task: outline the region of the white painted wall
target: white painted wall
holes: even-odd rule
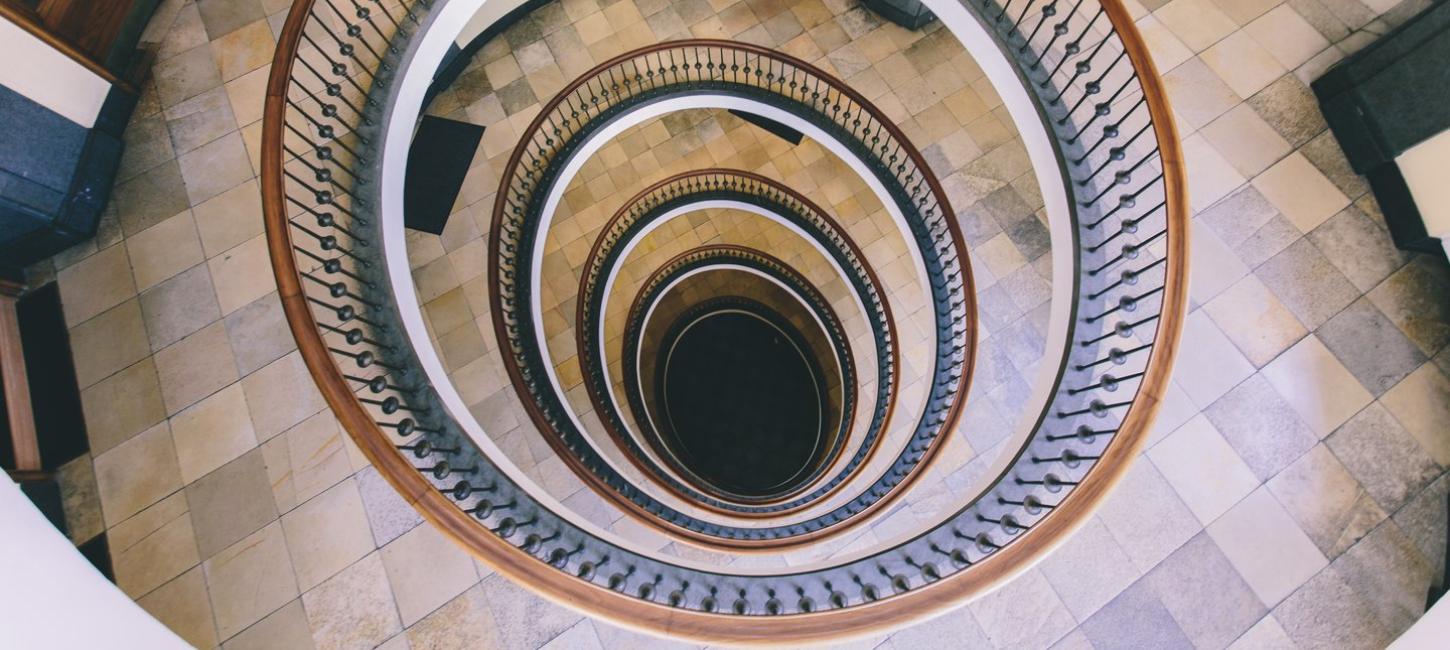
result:
[[[144,649],[189,648],[187,644],[150,615],[99,573],[49,521],[39,512],[13,481],[0,471],[0,561],[0,648],[83,648]]]
[[[112,86],[109,82],[7,19],[0,17],[0,62],[0,84],[38,103],[87,129],[92,127]]]

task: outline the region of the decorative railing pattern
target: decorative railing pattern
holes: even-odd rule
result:
[[[670,534],[703,544],[755,548],[799,545],[849,528],[886,505],[922,474],[916,469],[931,462],[960,413],[975,350],[975,299],[962,238],[944,193],[919,152],[881,112],[845,84],[810,65],[779,52],[736,42],[694,40],[663,43],[617,56],[581,76],[546,103],[522,137],[502,176],[490,231],[490,306],[505,364],[540,432],[580,477],[625,510]],[[758,100],[801,117],[852,150],[886,189],[906,223],[923,261],[937,336],[930,385],[920,419],[896,462],[869,486],[844,503],[810,519],[782,525],[748,526],[725,524],[679,511],[632,483],[605,461],[570,416],[568,405],[549,380],[531,310],[534,281],[530,273],[542,213],[566,166],[597,130],[633,110],[668,98],[712,94]]]
[[[702,506],[737,516],[779,516],[815,504],[843,486],[870,460],[889,421],[895,392],[898,351],[895,342],[895,324],[881,284],[855,242],[828,214],[803,196],[759,175],[737,170],[711,169],[682,173],[657,182],[629,199],[605,224],[582,269],[576,319],[576,347],[591,403],[612,439],[640,469],[670,491]],[[865,308],[876,350],[877,392],[871,418],[861,442],[844,469],[827,482],[803,494],[758,502],[711,492],[699,485],[685,486],[660,469],[638,447],[637,439],[652,440],[654,433],[647,422],[636,421],[641,430],[631,434],[608,388],[609,379],[599,337],[605,297],[604,284],[611,269],[620,263],[626,245],[663,215],[708,201],[732,201],[758,207],[792,223],[815,240],[846,273],[846,278]],[[681,475],[681,468],[671,465],[670,469]]]
[[[808,487],[828,469],[848,442],[856,393],[854,359],[839,319],[828,301],[795,269],[769,254],[748,248],[728,245],[712,245],[686,251],[665,263],[645,280],[627,314],[622,369],[625,394],[640,429],[640,437],[675,473],[686,477],[697,487],[719,493],[677,459],[648,415],[636,359],[650,309],[674,280],[695,270],[714,266],[731,265],[748,268],[780,281],[795,294],[825,327],[825,333],[837,359],[842,378],[841,418],[824,463],[804,479],[792,484],[802,486],[792,491],[798,492]],[[862,442],[852,459],[836,477],[842,480],[860,466],[855,459],[869,455],[868,441]],[[749,501],[743,497],[734,496],[735,501]],[[774,500],[780,501],[783,496],[773,495]]]
[[[408,46],[430,4],[296,0],[281,31],[266,98],[262,148],[262,182],[267,236],[281,300],[302,357],[344,429],[385,479],[435,526],[506,576],[549,598],[635,628],[707,642],[802,642],[865,634],[938,612],[1000,584],[1039,559],[1089,517],[1140,450],[1165,391],[1186,304],[1188,206],[1181,151],[1170,108],[1148,51],[1121,0],[1031,1],[1015,6],[970,0],[969,10],[996,33],[1038,104],[1065,173],[1078,271],[1069,347],[1051,401],[1026,444],[984,492],[925,532],[858,557],[824,562],[812,568],[755,574],[703,570],[625,547],[545,506],[482,451],[443,408],[401,326],[397,305],[381,266],[380,227],[397,227],[402,215],[377,214],[376,145],[401,50]],[[730,62],[729,74],[761,79],[854,122],[860,110],[831,94],[771,78],[748,59]],[[680,75],[679,62],[665,61],[639,68],[661,76]],[[567,125],[572,131],[601,116],[588,105]],[[511,184],[506,205],[513,218],[528,210]],[[528,142],[518,153],[540,174],[545,164]],[[941,211],[927,233],[945,240]],[[509,240],[515,258],[527,249],[514,234]],[[901,151],[873,148],[895,164]]]

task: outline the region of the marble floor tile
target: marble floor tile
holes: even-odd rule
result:
[[[503,647],[538,647],[578,622],[583,617],[572,612],[559,608],[516,585],[501,575],[495,574],[481,582],[482,594],[497,626],[498,637]]]
[[[1327,560],[1273,496],[1268,488],[1260,488],[1207,528],[1208,534],[1261,601],[1271,606],[1278,604],[1328,564]]]
[[[299,352],[293,351],[243,379],[241,383],[245,391],[252,421],[255,425],[258,440],[264,442],[327,407]]]
[[[403,630],[383,564],[378,553],[372,553],[348,567],[319,586],[304,594],[302,600],[312,632],[315,645],[318,650],[332,650],[357,647],[373,647]],[[534,621],[519,621],[530,626]]]
[[[153,69],[152,75],[156,82],[158,96],[163,108],[175,106],[191,98],[221,86],[222,80],[213,60],[212,48],[210,44],[202,44],[172,57],[158,62]]]
[[[311,632],[301,600],[297,599],[290,602],[230,639],[222,646],[224,650],[268,650],[281,649],[310,650],[314,647]]]
[[[225,641],[298,596],[297,584],[280,522],[274,522],[204,561],[203,566],[219,635]]]
[[[1202,59],[1229,87],[1239,97],[1250,97],[1287,72],[1284,66],[1267,50],[1251,37],[1248,31],[1239,30],[1232,33],[1202,52]]]
[[[212,42],[212,47],[222,81],[231,81],[269,63],[276,48],[272,32],[265,20],[257,20],[228,33]]]
[[[227,315],[274,291],[276,287],[267,253],[265,238],[259,235],[213,258],[208,261],[221,310]]]
[[[1173,0],[1154,12],[1156,17],[1166,25],[1189,47],[1196,52],[1201,52],[1235,31],[1239,26],[1209,0]]]
[[[278,296],[274,291],[225,316],[225,325],[239,374],[245,377],[296,348],[296,344],[286,323],[285,314]]]
[[[190,484],[256,447],[258,441],[251,422],[247,415],[247,400],[239,384],[232,384],[174,415],[169,421],[183,481]]]
[[[1152,570],[1143,580],[1157,597],[1186,636],[1199,648],[1223,648],[1240,636],[1267,613],[1265,606],[1251,590],[1211,538],[1205,533],[1199,533]]]
[[[1309,141],[1327,128],[1312,91],[1294,75],[1285,75],[1246,101],[1252,108],[1292,146],[1297,147]]]
[[[1196,133],[1184,139],[1183,148],[1187,169],[1190,197],[1190,208],[1196,213],[1207,209],[1245,183],[1245,178],[1224,155],[1207,141],[1202,134]]]
[[[1379,397],[1425,362],[1425,357],[1413,343],[1366,298],[1361,298],[1324,324],[1316,333],[1320,339],[1371,394]]]
[[[1414,496],[1422,492],[1443,470],[1426,452],[1420,443],[1403,428],[1383,405],[1376,403],[1366,408],[1346,423],[1326,441],[1330,448],[1382,508],[1393,513]]]
[[[1081,629],[1094,648],[1105,650],[1149,647],[1186,649],[1195,647],[1155,593],[1146,580],[1140,580],[1108,604],[1091,618],[1084,622]]]
[[[1450,378],[1431,364],[1424,364],[1383,395],[1381,401],[1394,416],[1415,438],[1430,457],[1442,467],[1450,466],[1450,430],[1446,426],[1446,418],[1450,413]]]
[[[55,480],[59,488],[62,508],[64,512],[64,532],[73,543],[78,545],[91,540],[105,531],[105,523],[101,508],[93,461],[90,454],[83,454],[58,468],[55,475]]]
[[[179,164],[175,159],[169,159],[116,186],[113,197],[122,230],[127,236],[136,234],[187,209],[189,204]]]
[[[1267,480],[1315,445],[1318,439],[1261,374],[1255,374],[1203,411],[1207,418],[1237,452],[1239,456],[1261,481]]]
[[[1189,128],[1196,129],[1204,127],[1243,100],[1210,69],[1201,59],[1196,57],[1185,62],[1164,75],[1164,83],[1176,113],[1182,117]],[[1175,2],[1184,2],[1193,0],[1175,0]]]
[[[277,518],[277,510],[271,498],[270,487],[260,450],[253,450],[187,486],[186,493],[197,540],[198,549],[202,557],[209,557],[259,529]]]
[[[203,261],[204,257],[191,211],[186,210],[126,239],[125,246],[136,281],[137,290],[144,291]]]
[[[1300,148],[1300,152],[1350,199],[1355,200],[1360,198],[1371,190],[1368,181],[1353,170],[1333,132],[1325,131]],[[1393,259],[1393,255],[1385,255],[1386,259]],[[1335,53],[1339,50],[1329,50]]]
[[[1199,130],[1209,143],[1223,155],[1240,175],[1251,178],[1264,171],[1292,151],[1288,143],[1281,137],[1246,104],[1240,104]]]
[[[282,522],[299,586],[304,592],[321,583],[376,548],[360,496],[355,481],[346,480],[296,508],[282,517]]]
[[[57,272],[57,279],[61,292],[66,325],[73,327],[110,309],[135,296],[137,291],[124,246],[112,246]]]
[[[197,0],[196,4],[200,12],[200,18],[205,28],[207,38],[216,40],[253,21],[264,17],[262,3],[258,0]]]
[[[1249,276],[1238,282],[1205,306],[1210,317],[1256,367],[1263,367],[1305,335],[1307,330],[1271,291],[1255,276]]]
[[[1427,255],[1418,255],[1367,294],[1368,298],[1427,356],[1434,354],[1450,342],[1450,301],[1445,301],[1445,296],[1450,295],[1450,267],[1443,260]]]
[[[217,196],[247,181],[254,175],[245,145],[240,134],[234,132],[203,145],[192,151],[179,156],[178,160],[189,203],[195,205]]]
[[[1176,364],[1174,378],[1199,408],[1208,406],[1252,374],[1254,367],[1212,321],[1206,312],[1200,310],[1190,315],[1186,321],[1182,338],[1183,343]]]
[[[1000,589],[970,603],[967,607],[991,643],[997,648],[1046,648],[1074,628],[1074,619],[1046,579],[1038,569],[1023,574]],[[1023,616],[1038,622],[1032,626],[1020,625]]]
[[[1039,569],[1075,619],[1080,622],[1085,621],[1140,577],[1129,558],[1099,519],[1091,519],[1039,565]]]
[[[152,350],[162,349],[192,334],[221,317],[207,267],[201,263],[141,293],[140,302]]]
[[[1375,613],[1363,597],[1346,584],[1334,567],[1329,567],[1315,576],[1273,611],[1274,618],[1279,622],[1297,647],[1306,648],[1371,648],[1384,647],[1393,637],[1379,622]]]
[[[215,648],[219,644],[202,570],[197,566],[138,600],[137,603],[192,646],[198,648]]]
[[[1277,163],[1253,180],[1253,184],[1286,217],[1303,233],[1308,233],[1349,204],[1350,200],[1300,153],[1293,153]]]
[[[164,419],[166,414],[162,400],[154,362],[149,356],[142,360],[81,391],[81,401],[91,453],[99,455],[130,439],[134,435]]]
[[[410,626],[477,583],[479,579],[471,556],[459,546],[433,526],[418,526],[381,548],[380,552],[403,625]]]
[[[1271,614],[1264,617],[1250,629],[1228,646],[1231,650],[1265,650],[1278,649],[1283,650],[1290,649],[1295,647],[1280,623]]]
[[[1148,456],[1202,525],[1210,523],[1255,489],[1259,483],[1254,474],[1208,420],[1203,415],[1198,415],[1156,444],[1148,451]]]
[[[1291,70],[1298,67],[1329,46],[1329,42],[1307,21],[1288,4],[1281,4],[1251,22],[1244,25],[1244,32],[1250,35],[1276,58],[1281,65]]]
[[[388,544],[399,536],[423,522],[421,517],[382,477],[375,469],[369,468],[357,474],[356,479],[374,537],[379,544]]]
[[[1322,440],[1371,401],[1372,397],[1315,334],[1301,340],[1263,369],[1262,375],[1299,417]]]
[[[407,629],[407,637],[413,648],[424,648],[440,650],[467,650],[473,648],[501,647],[499,632],[482,585],[476,585],[437,609]]]
[[[256,236],[262,234],[263,226],[260,190],[256,180],[249,180],[195,206],[192,210],[203,249],[207,258],[215,257]]]
[[[112,564],[116,586],[133,599],[142,597],[193,567],[200,561],[189,514],[184,512],[123,549],[118,548],[112,549]]]
[[[1202,526],[1153,464],[1139,462],[1131,468],[1102,507],[1098,515],[1140,572],[1148,571],[1201,530]],[[1145,520],[1155,522],[1153,527],[1145,527],[1140,523]]]
[[[1395,249],[1384,225],[1373,220],[1355,206],[1349,206],[1322,224],[1308,235],[1311,240],[1360,292],[1368,292],[1410,260],[1410,255]]]
[[[180,488],[183,484],[177,462],[176,453],[167,424],[163,422],[95,457],[95,470],[102,508],[108,528],[114,526]]]
[[[1333,564],[1336,571],[1349,587],[1362,596],[1382,626],[1392,635],[1400,635],[1424,614],[1427,593],[1436,576],[1431,573],[1431,566],[1412,542],[1393,521],[1387,521],[1339,558]]]
[[[225,327],[221,322],[216,322],[154,354],[163,400],[169,413],[176,413],[235,381],[238,377]]]
[[[1304,326],[1314,331],[1357,298],[1360,293],[1308,239],[1300,239],[1258,267],[1255,273],[1276,295]]]
[[[174,154],[180,156],[237,129],[237,123],[224,88],[218,86],[165,109],[164,115]]]
[[[1381,509],[1329,448],[1321,444],[1317,445],[1266,483],[1269,489],[1319,549],[1329,558],[1335,558],[1352,546],[1387,517],[1386,511]]]

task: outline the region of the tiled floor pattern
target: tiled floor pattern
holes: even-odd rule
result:
[[[1348,171],[1304,84],[1327,65],[1403,19],[1414,8],[1375,0],[1175,0],[1134,9],[1168,81],[1183,128],[1195,200],[1193,305],[1173,390],[1149,449],[1097,517],[1055,555],[1003,589],[935,621],[861,644],[894,647],[1227,647],[1378,647],[1414,621],[1442,561],[1450,458],[1450,351],[1450,276],[1443,262],[1392,250],[1363,182]],[[32,270],[33,281],[60,281],[94,453],[63,471],[77,541],[107,530],[120,588],[201,647],[576,647],[652,645],[649,641],[539,601],[452,548],[402,504],[354,452],[318,399],[281,322],[262,241],[255,175],[263,80],[284,1],[203,0],[164,2],[158,18],[172,25],[132,126],[116,192],[99,237]],[[627,29],[681,22],[729,33],[741,15],[765,24],[742,36],[842,34],[825,53],[856,52],[880,22],[843,3],[735,2],[699,19],[699,3],[614,3],[603,9],[570,0],[565,13]]]

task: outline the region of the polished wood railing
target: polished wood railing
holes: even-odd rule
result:
[[[1121,0],[1085,0],[1062,12],[1058,2],[1028,2],[1013,7],[971,0],[968,8],[997,35],[1038,103],[1062,168],[1077,244],[1073,320],[1057,385],[1032,437],[984,492],[919,535],[859,556],[778,572],[733,573],[728,569],[705,570],[613,540],[545,505],[481,450],[447,413],[418,363],[405,332],[395,303],[380,265],[379,226],[402,216],[378,214],[373,153],[391,91],[390,80],[429,7],[425,4],[296,0],[283,27],[267,93],[262,152],[262,181],[268,241],[284,310],[305,362],[345,430],[386,480],[433,525],[507,577],[557,602],[637,629],[704,642],[794,643],[868,634],[936,613],[982,594],[1034,564],[1090,517],[1139,452],[1165,392],[1186,306],[1188,208],[1182,153],[1158,73]]]

